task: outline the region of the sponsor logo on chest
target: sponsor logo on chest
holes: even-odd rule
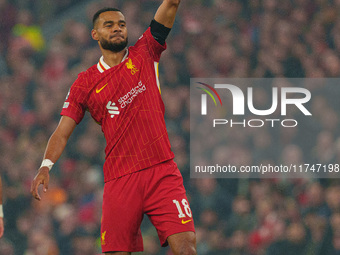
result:
[[[121,96],[118,100],[118,107],[117,104],[111,101],[108,102],[106,106],[107,109],[112,118],[120,113],[119,109],[123,109],[124,108],[128,105],[132,103],[135,98],[146,90],[146,85],[141,82],[143,81],[139,81],[137,85],[138,86],[133,87],[130,91],[123,96]]]

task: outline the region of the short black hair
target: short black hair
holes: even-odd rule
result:
[[[97,11],[94,15],[92,20],[93,24],[93,28],[95,24],[95,23],[99,17],[101,13],[110,11],[114,11],[121,12],[119,9],[111,7],[107,7],[103,8]]]

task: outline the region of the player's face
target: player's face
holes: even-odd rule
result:
[[[119,52],[125,49],[128,43],[127,31],[125,19],[124,15],[120,12],[116,11],[110,11],[101,13],[98,19],[94,29],[96,34],[92,37],[99,42],[100,46],[104,49],[109,50],[113,52]]]

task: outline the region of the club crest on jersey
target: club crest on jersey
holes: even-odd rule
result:
[[[139,71],[132,62],[131,58],[129,58],[126,64],[126,66],[130,71],[131,69],[131,74],[133,75],[137,72]]]
[[[106,245],[105,238],[106,232],[105,230],[102,234],[101,232],[101,245]]]

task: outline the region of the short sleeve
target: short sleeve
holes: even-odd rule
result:
[[[150,26],[143,34],[136,43],[135,46],[136,47],[143,47],[147,48],[147,49],[154,61],[159,62],[161,54],[167,47],[167,44],[162,45],[154,39],[153,35],[152,37]]]
[[[86,87],[84,83],[83,73],[81,73],[71,87],[69,91],[63,106],[61,113],[62,116],[67,116],[72,118],[78,125],[83,118],[87,107],[86,101],[87,103],[87,95],[88,95]]]

